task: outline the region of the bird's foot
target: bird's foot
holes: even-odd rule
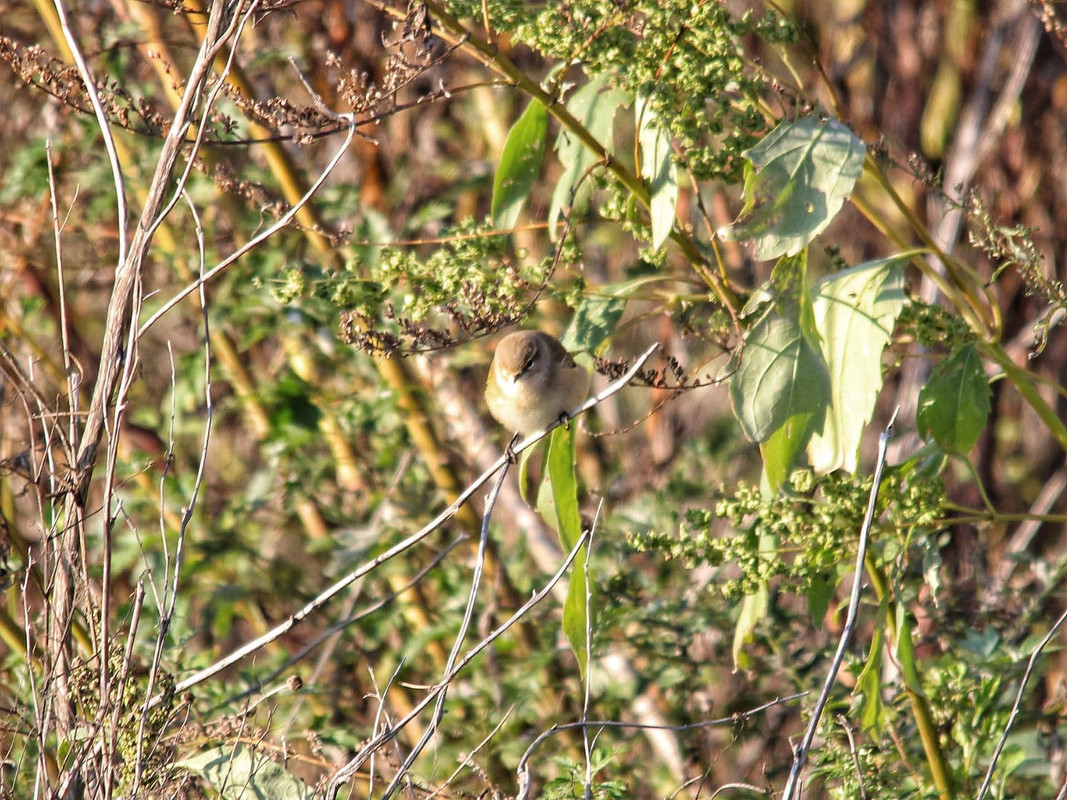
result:
[[[514,450],[514,446],[518,441],[520,437],[518,433],[515,433],[507,445],[504,454],[508,462],[513,465],[518,462],[518,457]]]

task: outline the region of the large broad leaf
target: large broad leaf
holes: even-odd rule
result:
[[[622,293],[626,291],[630,281],[623,284],[614,284],[600,287],[596,293],[584,296],[578,306],[571,324],[560,341],[567,350],[573,352],[598,353],[603,345],[614,335],[619,320],[625,310],[627,301]]]
[[[557,224],[564,208],[579,209],[593,186],[585,174],[599,159],[574,133],[563,129],[559,134],[555,147],[564,170],[554,190],[548,218],[550,234],[554,240],[557,235]],[[609,76],[604,74],[592,78],[587,84],[576,92],[567,105],[567,109],[608,152],[613,152],[612,134],[615,114],[619,108],[628,106],[631,101],[630,95],[618,89],[603,91]]]
[[[734,410],[746,435],[757,442],[765,442],[788,421],[800,422],[805,429],[820,426],[829,400],[829,383],[825,365],[819,352],[812,347],[797,321],[772,314],[759,322],[747,335],[740,363],[731,380],[730,391]]]
[[[754,240],[758,259],[767,260],[799,252],[827,227],[851,192],[861,172],[865,156],[865,145],[848,127],[837,121],[813,116],[781,124],[744,155],[749,159],[744,187],[746,202],[739,222],[733,226],[732,233],[737,238]]]
[[[495,226],[500,229],[509,229],[513,228],[532,187],[539,176],[544,152],[548,127],[548,117],[546,107],[535,99],[531,101],[528,107],[510,130],[503,149],[494,179],[491,213]]]
[[[641,175],[648,181],[650,192],[650,214],[653,248],[658,249],[669,236],[674,225],[678,195],[677,169],[672,157],[672,147],[669,133],[658,125],[658,121],[646,97],[638,97],[635,109],[639,127],[639,141],[641,152]]]
[[[931,437],[945,452],[964,455],[972,449],[985,426],[990,410],[990,388],[982,366],[981,359],[974,344],[959,349],[934,367],[930,379],[920,392],[918,400],[917,422],[921,436]]]
[[[314,795],[313,789],[268,756],[239,744],[206,750],[176,762],[173,766],[202,776],[221,799],[228,800],[310,800]]]
[[[822,352],[829,374],[831,401],[821,429],[808,444],[808,454],[813,468],[822,474],[839,468],[855,473],[861,437],[871,418],[878,393],[882,385],[881,356],[890,338],[898,316],[906,301],[903,266],[906,255],[871,262],[828,276],[817,283],[813,291],[815,323],[820,335]]]

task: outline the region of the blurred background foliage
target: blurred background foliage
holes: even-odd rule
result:
[[[542,730],[583,717],[677,727],[727,717],[821,685],[840,627],[879,427],[903,407],[868,578],[874,587],[810,762],[810,796],[929,797],[975,794],[1002,734],[1030,651],[1063,611],[1065,444],[1053,421],[1063,419],[1067,340],[1059,333],[1067,242],[1067,44],[1053,4],[1019,2],[619,2],[394,4],[377,0],[303,0],[259,4],[243,34],[180,204],[158,228],[141,277],[141,324],[203,270],[234,252],[298,201],[334,154],[346,131],[333,112],[355,113],[360,133],[294,223],[228,268],[145,330],[124,404],[110,508],[103,509],[103,463],[88,496],[74,650],[77,718],[144,703],[148,665],[159,665],[158,693],[281,623],[327,586],[422,527],[500,454],[508,438],[487,417],[481,395],[495,334],[514,325],[543,328],[599,357],[596,387],[652,342],[662,348],[650,374],[576,422],[583,515],[599,517],[591,550],[593,647],[587,687],[560,632],[561,596],[549,597],[475,660],[454,684],[438,736],[410,773],[412,795],[515,794],[518,760]],[[0,167],[0,341],[10,357],[0,382],[0,574],[5,584],[0,651],[0,793],[23,798],[58,787],[78,748],[39,711],[55,677],[45,666],[46,544],[64,524],[65,464],[48,431],[77,429],[96,381],[119,250],[115,189],[101,138],[50,3],[0,2],[0,101],[5,109]],[[287,797],[319,782],[438,683],[467,601],[483,498],[481,494],[432,536],[369,574],[254,655],[168,701],[146,735],[138,713],[109,721],[116,764],[144,763],[140,777],[123,771],[109,792],[211,797],[225,781],[195,758],[241,745],[302,782],[271,790]],[[743,437],[726,387],[762,297],[799,297],[817,277],[916,247],[950,252],[971,278],[957,295],[937,293],[925,255],[913,256],[857,474],[815,475],[802,467],[772,496],[760,448]],[[534,754],[534,784],[547,797],[606,797],[707,796],[730,783],[744,796],[781,789],[811,700],[794,700],[714,728],[601,730],[591,755],[574,729],[547,740]],[[68,5],[76,38],[98,80],[136,217],[206,21],[197,2],[91,1]],[[855,193],[797,266],[756,260],[751,243],[724,235],[742,211],[747,152],[780,122],[823,115],[840,118],[868,147]],[[474,614],[480,639],[542,587],[564,558],[552,530],[523,502],[511,474],[494,512],[488,571]],[[996,797],[1062,795],[1067,664],[1057,649],[1040,662],[992,789]],[[916,436],[916,396],[942,357],[975,342],[992,381],[989,408],[965,454],[951,458]],[[490,212],[508,132],[530,104],[544,101],[550,121],[521,215],[502,227]],[[670,238],[661,247],[650,193],[635,99],[667,133],[677,181]],[[412,722],[345,790],[364,797],[388,784],[429,720]],[[126,689],[101,700],[94,677],[105,657],[131,674]],[[111,601],[112,639],[103,647],[82,634],[105,593]],[[183,549],[173,615],[164,611],[180,538]],[[600,75],[604,87],[579,110],[574,96]],[[918,729],[916,696],[933,721],[933,742]],[[54,239],[50,169],[62,238]],[[102,549],[110,550],[109,584],[103,586]],[[569,128],[559,110],[586,114]],[[587,131],[611,152],[590,150]]]

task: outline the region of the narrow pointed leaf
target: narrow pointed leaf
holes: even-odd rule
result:
[[[647,98],[639,97],[636,104],[636,113],[639,123],[639,140],[641,151],[641,175],[648,181],[651,201],[650,212],[653,248],[658,250],[671,233],[675,220],[678,192],[677,169],[672,158],[671,138],[668,132],[660,126]]]
[[[564,549],[568,551],[574,547],[581,537],[582,530],[575,469],[574,436],[573,423],[555,429],[551,434],[547,459],[547,471],[551,486],[555,509],[557,531]]]
[[[744,597],[739,618],[735,628],[731,649],[735,670],[747,670],[753,667],[753,659],[745,650],[746,645],[750,644],[754,639],[754,633],[758,622],[765,617],[769,606],[769,587],[763,586],[755,593]]]
[[[557,235],[557,224],[564,209],[579,210],[587,197],[592,185],[587,179],[580,185],[587,170],[597,163],[597,156],[579,139],[571,131],[561,130],[556,142],[555,148],[564,170],[554,190],[548,218],[550,234],[554,241]],[[620,107],[629,106],[632,97],[619,89],[604,90],[609,77],[606,73],[594,77],[583,87],[577,91],[567,104],[567,108],[572,114],[609,153],[613,151],[612,133],[615,115]]]
[[[901,603],[896,605],[897,634],[896,651],[897,661],[900,666],[902,676],[907,686],[920,695],[924,694],[921,680],[919,676],[912,639],[912,624],[905,605]]]
[[[580,540],[582,531],[575,466],[575,451],[573,430],[569,427],[563,426],[554,430],[551,436],[546,463],[547,476],[551,486],[552,505],[555,517],[554,522],[564,550],[568,553]],[[587,589],[588,552],[584,545],[573,562],[567,598],[563,610],[563,630],[579,664],[581,672],[585,673],[587,649],[586,645],[588,616]]]
[[[495,226],[500,229],[509,229],[513,228],[532,187],[539,176],[543,159],[548,128],[548,115],[545,106],[536,100],[532,100],[524,112],[512,127],[505,142],[494,180],[491,214]]]
[[[887,608],[887,603],[883,601],[881,610],[877,618],[878,622],[875,626],[866,662],[858,678],[854,695],[858,709],[862,730],[879,734],[886,724],[885,708],[882,698],[881,676],[885,641],[885,615]]]

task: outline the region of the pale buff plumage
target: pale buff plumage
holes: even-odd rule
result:
[[[542,430],[581,404],[588,396],[590,378],[588,372],[578,365],[557,339],[540,331],[521,331],[507,335],[498,346],[491,365],[485,393],[486,403],[493,417],[507,429],[526,435]]]

